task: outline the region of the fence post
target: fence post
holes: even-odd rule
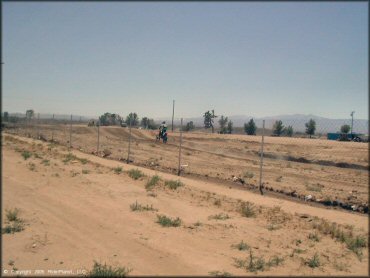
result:
[[[99,155],[99,146],[100,134],[100,130],[99,132],[100,128],[100,123],[98,120],[97,127],[97,155]]]
[[[180,133],[179,151],[179,155],[178,168],[178,176],[180,176],[181,170],[181,158],[182,142],[182,130],[183,118],[181,118]]]
[[[52,137],[51,141],[54,142],[54,117],[55,117],[53,113],[52,123],[51,127],[52,131]]]
[[[72,137],[72,115],[71,113],[70,124],[70,132],[69,136],[70,134],[69,138],[70,136],[69,141],[69,150],[72,146],[72,141],[71,143]]]
[[[39,139],[40,137],[40,115],[38,112],[37,122],[36,127],[37,125],[37,138],[35,139]]]
[[[173,106],[172,121],[172,126],[171,124],[172,133],[174,130],[174,125],[173,127],[174,118],[174,114],[175,100],[173,100]]]
[[[263,154],[264,140],[265,124],[265,120],[263,120],[263,125],[262,138],[261,145],[260,162],[260,173],[259,188],[261,195],[263,195],[262,186],[262,176],[263,170],[262,172],[263,168]]]
[[[129,165],[130,161],[130,152],[131,138],[131,134],[132,120],[133,114],[131,113],[130,121],[129,130],[129,138],[128,153],[127,162]]]

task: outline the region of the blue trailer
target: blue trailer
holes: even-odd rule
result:
[[[338,140],[342,137],[347,137],[350,141],[352,138],[356,138],[362,136],[362,134],[353,133],[352,135],[351,133],[345,134],[341,133],[337,132],[338,133],[327,133],[327,139],[330,140]]]

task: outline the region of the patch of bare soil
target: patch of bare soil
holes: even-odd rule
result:
[[[68,151],[66,147],[31,139],[5,135],[3,139],[3,227],[20,222],[23,228],[14,232],[2,231],[3,251],[2,261],[3,269],[16,275],[25,270],[60,270],[67,274],[85,274],[92,270],[95,261],[115,267],[125,267],[131,275],[345,275],[368,275],[368,252],[367,248],[368,220],[366,216],[300,204],[268,197],[203,181],[198,181],[91,155],[75,150]],[[163,148],[174,148],[169,145]]]

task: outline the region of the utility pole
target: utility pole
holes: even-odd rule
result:
[[[72,115],[71,113],[70,122],[70,127],[69,142],[69,149],[71,149],[72,145],[72,141],[71,143],[72,139]]]
[[[352,119],[351,124],[351,139],[353,139],[353,116],[355,112],[356,111],[352,111],[351,114]]]
[[[130,162],[130,154],[131,138],[131,133],[132,123],[133,113],[130,113],[130,118],[129,133],[129,140],[128,151],[127,164],[131,163]]]
[[[54,141],[54,119],[55,115],[53,113],[52,122],[52,139],[51,139],[53,143]]]
[[[261,145],[260,162],[260,175],[259,184],[259,188],[261,195],[263,195],[262,186],[262,178],[263,168],[262,170],[263,166],[263,153],[264,141],[265,125],[265,120],[263,120],[263,124],[262,137]]]
[[[182,128],[183,120],[181,117],[180,133],[179,151],[178,169],[178,176],[180,176],[181,172],[181,157],[182,141]]]
[[[173,108],[172,119],[172,123],[171,128],[172,126],[172,133],[174,130],[173,122],[174,120],[174,114],[175,100],[173,100]]]

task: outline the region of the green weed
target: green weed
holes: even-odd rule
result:
[[[173,219],[164,215],[157,215],[157,223],[164,227],[176,227],[180,226],[182,222],[180,218]]]
[[[128,173],[131,178],[135,180],[139,180],[138,179],[145,176],[139,169],[132,169],[128,171]]]
[[[174,190],[175,189],[184,185],[181,181],[177,180],[176,181],[172,180],[166,180],[165,182],[165,186],[168,186],[169,188]]]
[[[104,263],[104,265],[97,262],[94,262],[94,264],[93,269],[89,272],[88,276],[91,277],[126,277],[132,270],[132,269],[125,267],[115,267],[109,266]]]
[[[150,190],[155,186],[157,185],[160,180],[160,177],[158,175],[154,175],[156,176],[151,177],[148,181],[145,186],[146,190]]]

